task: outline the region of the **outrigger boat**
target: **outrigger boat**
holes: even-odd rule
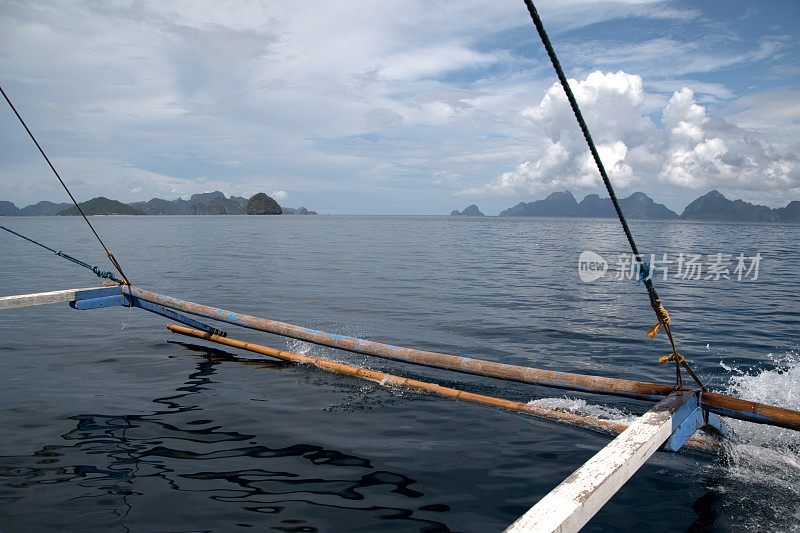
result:
[[[508,527],[506,531],[578,531],[657,450],[677,452],[684,447],[713,452],[719,450],[722,442],[736,437],[723,420],[728,418],[800,431],[800,411],[749,401],[708,390],[677,348],[671,329],[671,318],[658,296],[648,275],[643,280],[658,321],[648,333],[652,338],[663,327],[673,349],[660,362],[675,362],[676,383],[654,383],[547,370],[391,345],[369,340],[335,334],[161,295],[132,284],[111,251],[107,248],[1,86],[0,91],[100,242],[119,275],[88,264],[2,226],[0,228],[91,270],[106,281],[104,286],[0,297],[0,310],[66,302],[75,310],[87,310],[118,306],[141,309],[178,323],[165,326],[172,332],[294,363],[312,365],[322,370],[368,380],[384,386],[404,388],[521,412],[598,431],[619,434],[614,439]],[[207,320],[273,334],[339,350],[438,369],[578,392],[621,397],[654,402],[654,406],[631,424],[592,417],[470,392],[429,382],[394,375],[306,354],[294,353],[231,338],[227,332],[202,320]],[[531,0],[524,1],[560,80],[602,177],[641,271],[646,273],[650,267],[641,258],[586,125],[537,12]],[[691,387],[682,383],[682,368],[695,380]]]

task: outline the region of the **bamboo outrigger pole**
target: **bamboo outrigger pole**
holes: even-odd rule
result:
[[[396,346],[363,339],[328,333],[282,322],[265,319],[199,304],[162,295],[132,286],[120,286],[122,293],[141,300],[186,313],[236,325],[347,351],[424,366],[549,387],[589,393],[618,396],[658,402],[677,389],[671,385],[552,371]],[[700,395],[700,405],[704,410],[723,416],[800,431],[800,411],[793,410],[735,398],[722,394],[703,391]]]
[[[516,401],[479,394],[436,384],[398,376],[379,371],[364,368],[319,357],[285,351],[262,345],[224,337],[184,326],[172,324],[167,324],[167,329],[172,332],[244,350],[297,364],[309,364],[326,371],[338,374],[360,378],[383,385],[409,389],[436,394],[440,396],[527,413],[539,417],[567,423],[584,428],[616,434],[621,433],[629,427],[627,423],[586,416]],[[719,441],[709,436],[695,436],[686,441],[686,446],[698,450],[712,452],[719,450]]]
[[[674,390],[674,385],[652,383],[539,369],[429,351],[396,346],[369,340],[334,334],[277,321],[252,316],[190,302],[162,295],[133,286],[123,286],[122,292],[139,299],[182,312],[239,326],[347,351],[424,366],[525,383],[584,392],[619,396],[643,400],[658,401]]]

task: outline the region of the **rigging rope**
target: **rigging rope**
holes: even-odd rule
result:
[[[30,137],[66,192],[100,244],[103,248],[112,264],[122,277],[123,281],[115,280],[122,284],[130,285],[130,281],[124,273],[120,264],[114,255],[105,244],[72,194],[62,178],[25,122],[2,87],[0,85],[0,92]]]
[[[668,359],[661,357],[660,362],[675,361],[676,367],[676,384],[682,387],[681,368],[682,365],[700,387],[705,391],[705,386],[677,349],[670,325],[671,319],[660,299],[650,276],[650,265],[643,260],[606,171],[574,95],[537,11],[532,0],[523,0],[529,13],[558,77],[599,172],[636,261],[652,307],[658,320],[657,324],[648,330],[648,337],[654,337],[662,325],[672,346],[672,353]]]
[[[105,279],[109,279],[122,285],[124,282],[116,278],[112,272],[103,270],[96,266],[91,265],[61,251],[56,250],[35,240],[25,236],[4,226],[0,225],[0,229],[4,230],[23,239],[41,247],[59,256],[90,270],[99,277]]]

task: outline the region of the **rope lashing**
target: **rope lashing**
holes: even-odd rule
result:
[[[668,354],[658,357],[659,364],[663,364],[674,361],[678,363],[682,363],[686,361],[683,355],[679,353],[672,353]]]
[[[121,285],[126,283],[123,281],[116,278],[113,272],[101,270],[98,266],[87,263],[61,251],[58,251],[31,238],[25,236],[0,224],[0,229],[19,237],[25,240],[43,248],[63,258],[89,270],[102,279],[108,279]]]
[[[614,189],[575,97],[562,67],[536,8],[532,0],[523,0],[558,78],[604,184],[639,269],[640,279],[645,285],[651,303],[659,322],[648,330],[648,335],[654,337],[662,325],[667,333],[674,353],[678,354],[669,324],[669,315],[661,303],[650,274],[650,265],[643,260],[615,193]],[[705,388],[701,380],[691,369],[685,360],[676,361],[676,384],[680,385],[682,381],[680,371],[682,365],[701,388]]]
[[[657,334],[662,325],[669,325],[671,322],[671,317],[666,309],[660,300],[656,300],[653,304],[653,308],[659,321],[647,331],[647,336],[650,338],[654,338]]]
[[[108,271],[104,271],[95,265],[90,269],[99,277],[105,279],[110,279],[114,281],[119,282],[114,276],[113,272]],[[64,253],[59,252],[59,256],[65,257]],[[66,256],[67,257],[72,260],[73,258]]]

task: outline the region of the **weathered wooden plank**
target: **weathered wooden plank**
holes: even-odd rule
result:
[[[697,393],[679,391],[672,394],[657,404],[542,499],[508,528],[507,532],[576,532],[592,518],[596,513],[672,434],[675,429],[698,408]]]
[[[11,309],[42,305],[68,302],[76,299],[79,294],[88,291],[94,291],[107,289],[107,287],[89,287],[37,293],[29,294],[15,295],[0,297],[0,310]]]

